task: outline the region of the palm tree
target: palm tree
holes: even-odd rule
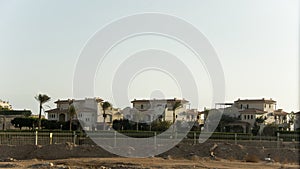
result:
[[[70,105],[69,108],[68,112],[69,110],[70,119],[70,123],[69,130],[72,131],[72,121],[75,115],[76,115],[76,111],[74,105]]]
[[[109,108],[112,107],[112,104],[106,101],[107,102],[103,102],[101,106],[102,106],[103,112],[103,122],[104,122],[103,126],[103,130],[105,130],[105,123],[107,115],[105,111]]]
[[[175,113],[176,109],[177,109],[182,106],[182,103],[180,101],[176,101],[173,106],[172,108],[173,112],[173,128],[172,126],[173,130],[173,136],[175,132],[175,117],[176,117]]]
[[[35,99],[39,102],[39,114],[38,125],[38,129],[42,128],[41,127],[41,117],[42,107],[43,109],[42,105],[47,102],[51,99],[48,95],[44,94],[40,94],[36,96],[35,95]]]

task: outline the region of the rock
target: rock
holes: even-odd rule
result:
[[[210,151],[214,151],[218,146],[219,145],[215,144],[214,145],[210,150]]]
[[[17,168],[21,167],[15,164],[0,164],[0,168],[16,168],[19,167]]]
[[[13,162],[18,161],[16,159],[12,158],[6,158],[4,159],[0,159],[0,162]]]
[[[54,166],[53,163],[50,163],[48,162],[46,163],[34,164],[28,167],[29,168],[49,168]]]
[[[58,169],[70,169],[70,167],[65,165],[56,165],[55,167]]]

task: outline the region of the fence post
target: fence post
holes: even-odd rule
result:
[[[234,139],[235,146],[237,143],[237,133],[235,133],[234,135],[235,141]]]
[[[292,142],[294,146],[293,145],[294,151],[297,147],[297,144],[294,143],[296,143],[294,138],[293,140],[292,138]]]
[[[196,145],[196,132],[194,132],[194,145]]]
[[[114,131],[114,146],[116,149],[117,139],[117,131]]]
[[[38,145],[38,131],[36,131],[35,134],[35,145]]]
[[[50,133],[49,135],[50,139],[49,138],[50,141],[49,143],[51,146],[53,141],[52,140],[53,136],[52,138],[53,134],[54,133]]]
[[[76,140],[77,136],[75,131],[73,131],[73,144],[75,145],[76,144]]]
[[[279,145],[280,142],[280,138],[279,140],[280,134],[281,133],[277,132],[277,148],[279,148],[280,143]]]

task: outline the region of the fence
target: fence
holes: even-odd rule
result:
[[[201,138],[209,138],[210,141],[223,141],[230,142],[234,144],[238,144],[250,146],[255,146],[272,147],[276,148],[285,147],[299,148],[299,133],[289,134],[277,134],[277,136],[253,136],[252,134],[234,133],[202,133],[200,137],[200,132],[189,132],[186,136],[186,133],[175,133],[173,138],[173,133],[169,133],[162,135],[156,132],[143,132],[125,131],[117,135],[115,131],[103,131],[83,133],[69,132],[55,132],[0,132],[0,144],[13,145],[24,145],[28,144],[41,145],[45,145],[62,143],[71,142],[75,144],[96,144],[89,138],[110,139],[116,143],[120,139],[125,139],[128,138],[124,136],[142,138],[153,137],[154,142],[156,142],[156,137],[161,139],[180,138],[184,138],[184,140],[192,142],[193,144],[197,144]]]
[[[15,145],[23,145],[27,144],[44,145],[56,143],[74,142],[74,137],[75,135],[71,133],[63,133],[55,132],[57,133],[43,132],[0,132],[0,145],[2,144]]]

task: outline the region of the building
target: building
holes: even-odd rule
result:
[[[56,108],[54,109],[49,110],[45,111],[48,113],[48,120],[58,121],[61,122],[65,122],[69,120],[70,119],[69,114],[69,108],[72,104],[74,100],[72,99],[69,99],[65,100],[58,100],[54,102],[56,104]]]
[[[268,113],[273,113],[276,109],[276,101],[272,100],[272,97],[271,99],[267,99],[263,98],[264,99],[245,99],[243,100],[239,99],[235,101],[234,102],[233,106],[241,110],[250,109],[255,109],[264,111]]]
[[[179,99],[176,98],[172,99],[157,99],[145,100],[147,99],[139,100],[135,99],[131,102],[133,107],[136,110],[130,114],[126,114],[124,118],[131,119],[140,119],[139,121],[148,123],[154,121],[155,119],[159,119],[167,121],[173,121],[173,108],[175,104],[180,103],[180,105],[175,111],[175,118],[178,120],[182,120],[193,119],[197,118],[197,113],[193,115],[192,117],[191,112],[187,113],[187,106],[189,105],[189,101],[188,101],[184,99]]]
[[[99,116],[101,115],[102,109],[101,104],[103,100],[99,98],[84,98],[86,99],[78,100],[72,99],[62,100],[58,100],[54,102],[57,105],[55,109],[53,109],[46,111],[48,114],[48,119],[51,120],[63,122],[69,121],[71,117],[71,115],[69,111],[70,106],[74,106],[76,113],[73,117],[72,121],[73,120],[78,120],[84,130],[92,130],[96,128]]]
[[[103,115],[102,104],[103,100],[99,98],[86,98],[82,100],[74,100],[73,104],[74,104],[76,110],[77,118],[80,122],[80,123],[84,130],[96,130],[99,122],[104,122],[99,119],[104,116]]]
[[[17,117],[28,117],[33,113],[29,110],[3,110],[1,111],[0,112],[0,130],[16,129],[15,128],[11,123],[11,119],[12,120]]]
[[[78,120],[84,130],[99,130],[103,129],[103,121],[104,123],[103,112],[104,112],[102,108],[103,100],[99,98],[86,98],[84,99],[76,99],[58,100],[54,103],[57,105],[55,109],[50,110],[46,111],[48,114],[48,119],[56,121],[65,122],[70,120],[70,114],[69,109],[72,104],[75,108],[76,114],[73,118],[73,120]],[[111,126],[113,121],[114,120],[123,118],[122,114],[120,114],[120,110],[112,107],[105,110],[105,114],[107,115],[106,120],[107,126]]]
[[[267,113],[266,111],[265,113],[265,111],[253,108],[248,108],[250,109],[245,109],[240,111],[240,117],[241,121],[247,122],[253,127],[256,121],[256,119],[261,117],[265,119],[266,119]]]
[[[300,111],[294,114],[294,129],[295,131],[300,130]]]
[[[273,115],[274,115],[275,124],[282,126],[280,127],[285,127],[281,125],[283,124],[287,124],[288,122],[287,117],[288,113],[284,111],[282,110],[284,109],[277,109],[279,110],[275,110]]]
[[[241,126],[242,132],[250,132],[256,124],[256,119],[260,118],[264,121],[264,125],[269,124],[274,124],[278,125],[279,128],[284,128],[284,129],[288,128],[287,115],[288,114],[281,109],[276,110],[277,103],[275,100],[262,98],[263,99],[239,99],[235,101],[233,102],[235,103],[217,103],[216,102],[215,107],[219,107],[219,109],[212,109],[215,113],[218,110],[223,113],[223,115],[231,117],[238,120],[236,120],[228,124],[228,126],[234,127],[238,128],[235,126]],[[208,114],[206,110],[206,118]]]
[[[0,110],[12,110],[12,106],[10,105],[8,101],[4,101],[0,100]]]

